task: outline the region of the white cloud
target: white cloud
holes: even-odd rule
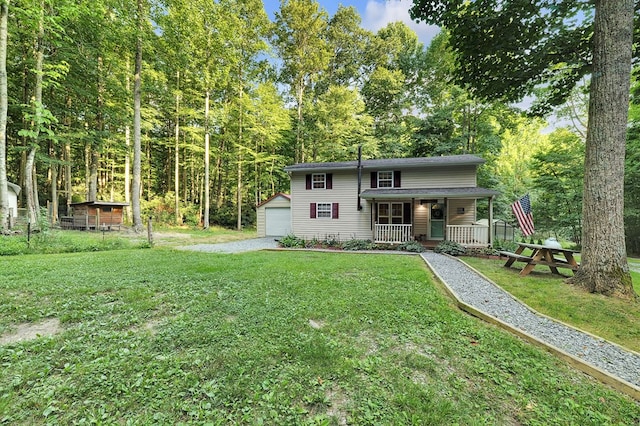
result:
[[[439,31],[439,27],[432,25],[428,25],[423,22],[416,23],[409,17],[409,10],[413,4],[411,0],[368,0],[362,22],[363,27],[375,32],[393,22],[401,21],[415,31],[420,41],[427,47],[430,42]]]

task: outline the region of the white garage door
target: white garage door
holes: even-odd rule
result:
[[[265,208],[265,221],[266,223],[265,227],[267,236],[282,236],[287,235],[291,232],[290,223],[290,208]]]

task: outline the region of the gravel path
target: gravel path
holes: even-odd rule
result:
[[[260,238],[237,241],[225,243],[211,244],[202,244],[177,247],[178,250],[184,250],[206,252],[231,253],[238,253],[250,251],[254,251],[266,249],[277,248],[278,244],[274,237],[269,237],[265,238]]]
[[[512,297],[511,295],[484,278],[456,259],[431,252],[426,252],[421,255],[436,273],[440,276],[461,301],[557,348],[631,384],[640,387],[640,354],[629,351],[603,340],[553,321],[535,313]]]

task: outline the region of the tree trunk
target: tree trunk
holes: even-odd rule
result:
[[[176,86],[177,86],[176,101],[176,112],[175,135],[174,169],[174,184],[175,206],[175,220],[177,225],[183,224],[180,212],[179,193],[180,189],[179,170],[179,131],[180,121],[179,123],[180,115],[180,73],[178,70],[176,76],[177,81]]]
[[[131,130],[129,125],[125,125],[125,144],[126,150],[125,154],[124,177],[124,190],[125,202],[129,205],[125,207],[126,217],[129,224],[133,222],[131,202]],[[127,71],[126,84],[126,89],[128,93],[131,90],[129,73]],[[129,70],[129,58],[127,54],[126,69]]]
[[[38,148],[39,136],[42,124],[42,111],[43,105],[42,101],[43,79],[44,47],[43,43],[44,35],[44,0],[40,1],[40,13],[36,46],[36,53],[34,99],[34,117],[32,125],[33,132],[31,144],[25,165],[24,173],[24,177],[28,220],[34,230],[39,229],[38,219],[39,215],[39,201],[37,195],[37,182],[35,170],[35,163],[36,153]]]
[[[134,83],[134,106],[133,129],[134,133],[133,156],[133,176],[131,193],[133,221],[133,228],[135,232],[142,232],[144,229],[141,216],[141,123],[141,84],[142,56],[143,4],[143,0],[137,0],[137,28],[135,64]]]
[[[210,145],[209,122],[209,106],[210,94],[207,89],[205,101],[205,141],[204,164],[205,169],[204,172],[204,206],[203,229],[209,229],[210,200],[210,192],[209,188],[210,178]]]
[[[25,175],[24,179],[25,183],[25,193],[27,208],[27,218],[29,223],[31,223],[31,229],[35,230],[39,229],[38,220],[38,216],[37,199],[35,195],[37,194],[37,188],[35,185],[35,174],[34,170],[35,164],[35,158],[37,147],[33,146],[28,153],[25,165]]]
[[[568,282],[581,286],[590,292],[630,299],[637,297],[633,289],[626,256],[623,216],[624,192],[624,166],[629,100],[634,11],[634,0],[596,0],[593,43],[593,63],[586,146],[583,209],[582,254],[581,267]]]
[[[92,144],[88,144],[89,167],[88,182],[88,188],[87,201],[97,201],[98,185],[98,174],[99,158],[99,154],[95,148]]]
[[[9,0],[0,0],[0,231],[8,230],[8,194],[6,142],[7,117],[8,107],[8,88],[6,64],[7,50],[7,36],[8,10]]]

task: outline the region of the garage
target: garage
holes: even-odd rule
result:
[[[289,234],[291,230],[291,223],[290,208],[275,207],[265,208],[265,222],[266,236],[281,236]]]
[[[274,236],[283,236],[291,233],[291,225],[290,198],[289,194],[279,193],[266,200],[257,206],[257,232],[259,237]]]

